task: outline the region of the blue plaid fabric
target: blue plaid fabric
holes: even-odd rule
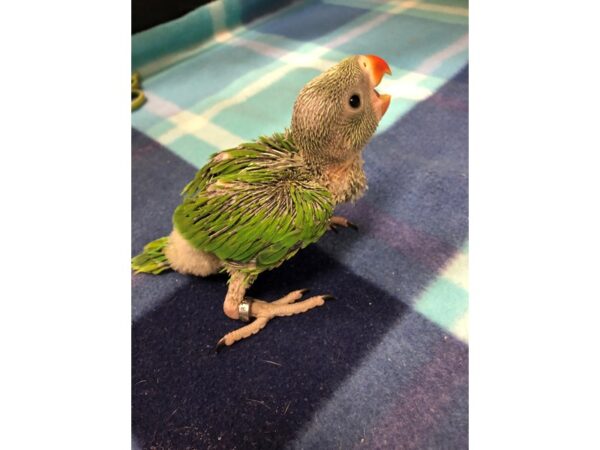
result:
[[[378,54],[388,62],[394,75],[384,78],[379,90],[392,95],[392,102],[376,134],[363,153],[370,190],[355,205],[344,205],[336,212],[359,225],[360,231],[329,234],[275,271],[263,274],[248,295],[271,300],[293,289],[308,287],[319,293],[330,293],[340,299],[306,314],[272,321],[258,336],[236,344],[218,357],[207,352],[223,334],[238,326],[221,313],[227,278],[220,276],[202,279],[171,273],[159,276],[133,275],[133,428],[135,445],[146,448],[467,448],[468,398],[468,11],[466,1],[325,0],[293,2],[216,1],[172,22],[133,36],[132,65],[140,72],[147,103],[132,115],[133,201],[132,254],[137,254],[146,242],[168,234],[181,189],[213,152],[287,128],[296,95],[307,81],[350,54]]]

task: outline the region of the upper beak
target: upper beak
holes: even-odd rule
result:
[[[391,75],[392,73],[390,68],[386,61],[380,57],[375,55],[365,55],[365,59],[367,63],[367,69],[370,73],[371,80],[374,86],[378,85],[385,74]]]
[[[385,73],[386,74],[391,75],[392,73],[390,68],[386,61],[380,57],[375,55],[364,55],[360,57],[360,62],[369,75],[371,83],[374,88],[380,83]],[[386,94],[380,94],[374,89],[373,101],[373,104],[379,119],[384,115],[388,108],[391,100],[391,96]]]

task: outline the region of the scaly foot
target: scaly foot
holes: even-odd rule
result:
[[[335,298],[329,295],[314,296],[303,301],[295,303],[309,290],[305,289],[290,292],[285,296],[273,302],[267,302],[260,300],[247,298],[246,300],[250,303],[250,308],[249,315],[256,319],[245,326],[226,334],[217,344],[216,349],[218,351],[224,346],[229,346],[238,341],[257,333],[264,328],[270,319],[277,317],[288,316],[305,312],[315,307],[323,305],[325,301]]]
[[[349,221],[344,217],[340,216],[332,216],[329,221],[329,229],[335,232],[335,233],[339,233],[336,227],[341,226],[339,227],[351,228],[355,230],[356,231],[358,231],[358,227],[353,223]]]

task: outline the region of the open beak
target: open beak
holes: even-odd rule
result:
[[[380,94],[375,88],[381,81],[385,73],[386,74],[391,75],[392,73],[390,68],[386,61],[380,57],[375,55],[361,55],[359,58],[359,63],[369,75],[370,80],[373,87],[373,93],[372,97],[373,105],[378,116],[378,119],[381,119],[389,107],[391,96],[386,94]]]

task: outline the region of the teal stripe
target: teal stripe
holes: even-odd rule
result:
[[[416,9],[410,9],[406,11],[405,10],[404,14],[433,21],[445,22],[445,23],[461,25],[468,25],[468,17],[460,15],[452,14],[446,14],[442,12],[422,10]]]
[[[292,106],[297,96],[299,88],[318,75],[319,71],[306,68],[297,68],[280,79],[269,85],[269,88],[261,91],[246,101],[224,110],[213,118],[212,122],[247,140],[255,139],[257,135],[268,134],[282,130],[290,125],[291,120]],[[273,92],[277,93],[277,103],[273,102]]]
[[[240,90],[288,63],[267,57],[247,48],[209,41],[210,47],[144,80],[143,85],[145,89],[173,103],[179,108],[201,115],[210,107],[237,94]],[[350,54],[371,53],[382,55],[391,65],[396,79],[416,68],[434,54],[442,50],[468,32],[466,24],[447,23],[401,13],[392,15],[386,21],[335,49],[330,49],[320,57],[337,62]],[[294,99],[304,83],[317,74],[315,70],[298,67],[241,103],[227,107],[210,120],[216,124],[245,139],[253,139],[259,135],[279,131],[288,126]],[[271,3],[271,0],[253,0],[249,3],[232,0],[218,0],[210,6],[202,7],[180,19],[134,36],[133,57],[135,61],[146,63],[212,37],[214,28],[213,18],[210,12],[222,7],[220,22],[230,28],[242,21],[248,4]],[[288,52],[307,53],[358,27],[382,13],[372,9],[389,8],[393,3],[383,4],[374,1],[370,12],[362,15],[312,42],[305,42],[258,32],[253,29],[238,28],[234,33],[241,38],[264,43]],[[430,74],[418,82],[433,93],[465,65],[469,52],[465,50],[444,61]],[[217,149],[195,137],[188,139],[180,138],[166,146],[196,166],[201,166],[210,152]],[[176,127],[166,119],[154,116],[143,108],[132,116],[132,125],[155,138]],[[385,131],[420,101],[395,97],[378,128],[378,134]],[[259,19],[251,25],[295,14],[306,4],[297,3],[273,16]],[[221,67],[224,58],[229,59],[227,72],[218,74],[212,69]],[[203,146],[199,152],[191,146],[197,146],[200,141]]]
[[[450,281],[442,277],[438,277],[426,290],[422,296],[413,307],[419,312],[432,321],[450,332],[454,325],[468,310],[468,292]]]
[[[200,7],[177,19],[136,34],[132,36],[132,70],[138,70],[146,64],[171,54],[200,45],[214,36],[218,24],[214,23],[211,12],[222,8],[224,16],[224,25],[226,29],[235,28],[243,22],[243,18],[252,10],[259,10],[267,12],[278,9],[282,6],[282,2],[278,0],[255,0],[251,1],[237,0],[216,0],[210,4]]]
[[[229,29],[233,28],[242,22],[242,7],[239,0],[223,0],[225,13],[225,26]]]
[[[213,36],[213,25],[211,16],[208,8],[201,7],[176,20],[155,27],[132,36],[132,67],[135,71],[145,64],[169,54],[206,40]]]
[[[150,77],[143,82],[143,87],[150,92],[175,104],[182,109],[197,111],[200,104],[202,108],[213,103],[209,101],[215,98],[215,93],[226,91],[231,92],[231,85],[242,86],[256,80],[258,76],[248,77],[250,67],[264,68],[275,60],[271,58],[253,53],[244,48],[218,45],[202,53],[201,57],[188,58],[162,72]],[[240,85],[239,79],[247,80],[245,84]]]
[[[161,119],[152,126],[144,130],[146,134],[156,140],[159,140],[160,136],[172,130],[174,126],[168,119]],[[133,121],[133,127],[140,129],[139,124],[137,121]]]
[[[210,156],[221,149],[214,147],[202,140],[198,139],[194,136],[190,135],[183,135],[169,144],[170,149],[176,154],[190,164],[197,168],[202,167],[208,160]]]

